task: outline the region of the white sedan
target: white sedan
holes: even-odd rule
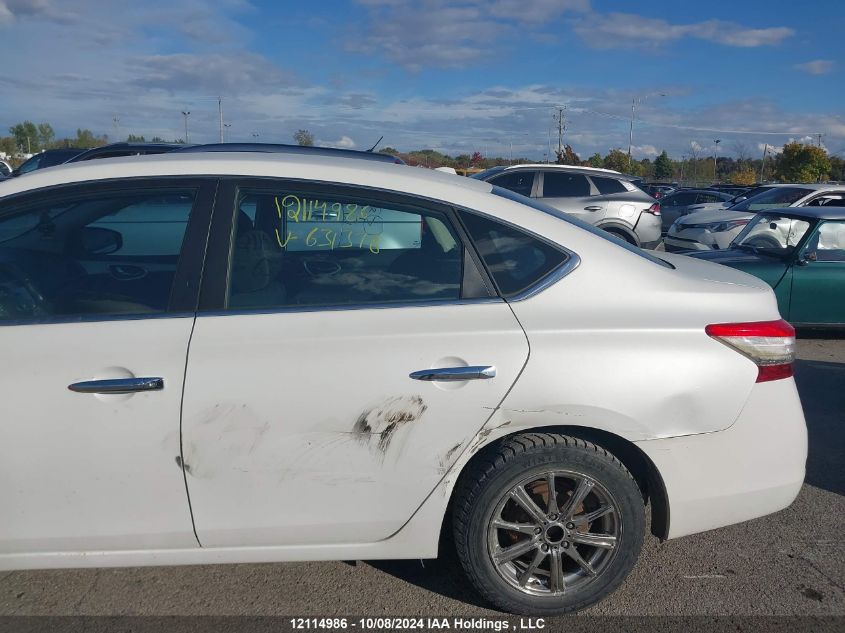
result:
[[[585,608],[619,587],[639,556],[648,512],[657,537],[675,538],[773,513],[791,504],[804,480],[806,427],[792,375],[794,331],[780,318],[773,292],[764,282],[731,269],[679,256],[646,254],[547,206],[477,180],[354,158],[315,156],[305,151],[283,155],[238,153],[168,155],[105,160],[48,169],[0,184],[0,420],[0,569],[436,557],[442,529],[452,539],[468,578],[487,600],[507,611],[550,615]]]

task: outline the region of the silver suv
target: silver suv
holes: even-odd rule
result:
[[[525,196],[540,199],[547,204],[617,236],[630,243],[645,248],[652,248],[657,245],[661,237],[660,204],[632,183],[632,178],[613,170],[583,167],[543,164],[521,165],[495,167],[472,176]]]

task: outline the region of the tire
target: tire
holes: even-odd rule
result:
[[[745,243],[756,248],[766,248],[779,249],[783,247],[778,240],[772,236],[760,235],[761,236],[756,236],[746,241]]]
[[[629,244],[636,246],[638,246],[637,242],[633,238],[623,231],[613,228],[609,228],[605,229],[601,229],[606,232]]]
[[[577,611],[600,601],[619,586],[635,564],[641,549],[645,528],[644,498],[628,470],[608,451],[590,442],[560,434],[532,433],[513,436],[477,458],[462,478],[455,495],[452,520],[455,550],[466,575],[485,600],[508,612],[530,615],[555,615]],[[549,472],[557,502],[549,502]],[[561,574],[553,574],[551,564],[559,557]],[[522,492],[535,504],[533,516]]]

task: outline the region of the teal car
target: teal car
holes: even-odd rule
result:
[[[741,270],[764,280],[773,287],[782,316],[796,326],[811,327],[845,327],[845,206],[821,206],[767,210],[756,215],[725,250],[686,252],[689,256],[715,262]]]

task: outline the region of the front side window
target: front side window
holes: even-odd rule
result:
[[[828,221],[821,224],[816,232],[809,240],[804,252],[804,258],[811,261],[828,262],[845,262],[845,222],[837,221]]]
[[[42,319],[59,316],[146,314],[166,312],[188,220],[197,194],[193,189],[149,189],[51,197],[41,202],[0,204],[0,321]]]
[[[503,296],[507,297],[516,295],[527,290],[559,266],[568,258],[567,254],[549,244],[513,227],[473,213],[461,212],[461,218],[481,257]]]
[[[582,174],[563,172],[544,172],[543,197],[586,197],[590,195],[590,186],[586,177]]]
[[[464,257],[463,246],[446,216],[434,211],[383,204],[359,198],[280,189],[275,191],[243,189],[238,193],[228,303],[229,309],[250,309],[319,306],[345,306],[388,303],[454,300],[461,298]]]
[[[505,173],[490,180],[491,184],[505,188],[519,194],[527,197],[531,196],[535,172],[522,170],[518,171],[513,171]]]

